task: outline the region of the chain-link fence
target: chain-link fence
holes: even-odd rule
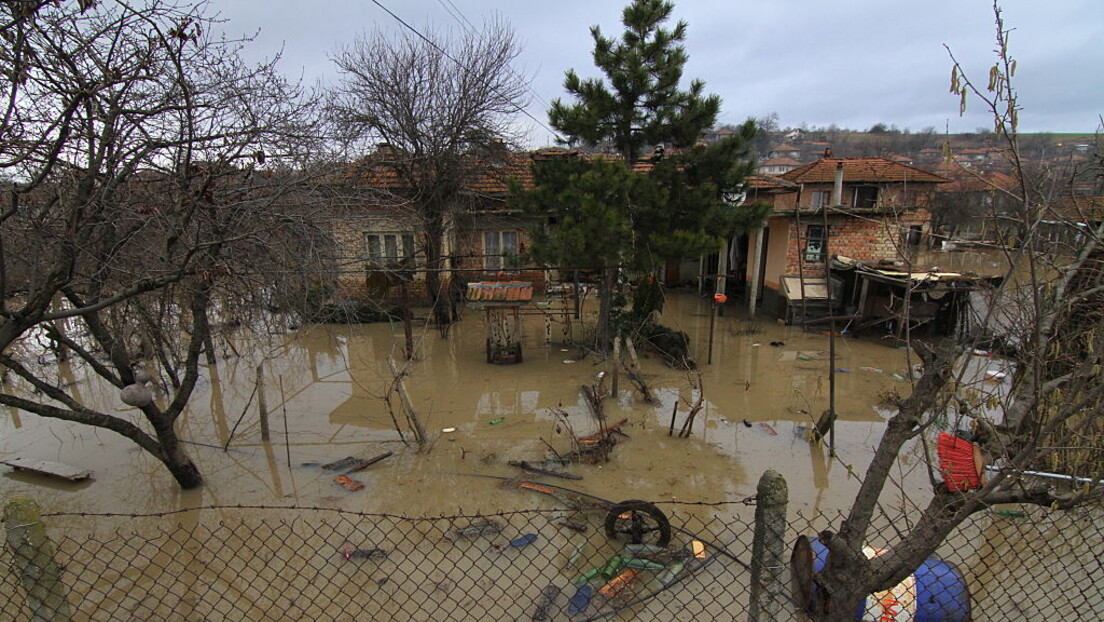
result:
[[[1104,619],[1104,513],[1095,506],[1060,512],[1034,506],[1010,506],[1016,509],[993,509],[970,516],[949,536],[919,571],[902,584],[894,597],[902,609],[912,608],[917,617],[889,617],[893,620],[909,619],[994,621],[1076,620],[1093,621]],[[898,540],[902,533],[912,530],[920,512],[892,519],[880,514],[871,526],[868,555]],[[790,517],[789,544],[802,535],[813,537],[822,529],[837,530],[843,519],[842,513],[820,513],[808,516],[799,512]],[[868,612],[881,612],[875,598],[867,598]],[[968,618],[956,617],[956,612],[967,612]]]
[[[576,511],[530,510],[496,514],[414,518],[314,508],[212,507],[161,515],[47,515],[37,524],[6,522],[8,543],[0,557],[0,617],[4,620],[167,620],[171,621],[274,620],[624,620],[747,620],[754,521],[748,507],[737,502],[713,505],[660,503],[661,516],[643,503]],[[957,574],[939,577],[917,574],[912,582],[917,617],[884,617],[880,619],[963,619],[930,617],[934,604],[964,598],[974,620],[1098,620],[1104,617],[1104,569],[1101,561],[1103,526],[1099,512],[1022,509],[978,514],[966,521],[938,551],[939,562]],[[839,524],[840,515],[790,513],[786,545]],[[891,542],[907,523],[880,520],[870,543]],[[791,602],[776,619],[799,619]],[[36,541],[44,524],[47,542]]]
[[[642,611],[657,619],[689,619],[706,614],[723,619],[746,606],[746,563],[727,551],[745,550],[752,534],[751,524],[665,508],[671,527],[638,508],[627,508],[607,522],[607,511],[524,511],[487,515],[413,518],[322,509],[232,508],[222,507],[162,516],[72,515],[44,517],[61,569],[61,582],[73,619],[88,620],[596,620],[615,617],[623,611]],[[9,547],[0,567],[0,618],[32,620],[16,558]]]

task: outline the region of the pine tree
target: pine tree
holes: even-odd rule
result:
[[[672,30],[661,27],[673,12],[673,3],[663,0],[635,0],[623,10],[622,19],[625,29],[619,41],[603,36],[598,25],[590,28],[595,44],[593,56],[596,67],[605,75],[605,80],[594,78],[583,80],[572,70],[567,71],[564,86],[577,102],[569,106],[558,99],[553,101],[549,114],[551,125],[564,134],[570,144],[580,142],[592,145],[608,140],[627,164],[635,163],[646,145],[668,144],[681,149],[692,147],[715,122],[720,109],[721,99],[716,95],[703,95],[705,84],[700,80],[692,81],[688,90],[679,90],[688,56],[682,44],[687,30],[687,22],[679,21]]]
[[[729,138],[708,146],[700,143],[705,132],[715,124],[722,103],[717,95],[704,95],[704,82],[695,79],[685,91],[680,86],[688,56],[682,44],[688,25],[680,20],[672,29],[663,28],[673,12],[673,3],[661,0],[635,0],[623,10],[624,32],[619,40],[604,37],[597,25],[590,30],[595,43],[593,61],[605,78],[582,79],[573,69],[567,72],[564,84],[574,103],[555,100],[549,112],[550,123],[563,134],[566,145],[612,145],[618,159],[560,157],[537,163],[536,189],[520,202],[555,219],[555,227],[534,232],[533,254],[551,263],[602,270],[597,346],[604,350],[610,339],[609,322],[613,276],[617,268],[628,267],[651,283],[665,261],[718,250],[739,225],[757,226],[764,216],[763,209],[734,208],[724,197],[739,192],[752,165],[748,148],[756,130],[750,120]],[[641,155],[655,148],[648,166],[638,167]],[[641,318],[651,309],[635,307]]]

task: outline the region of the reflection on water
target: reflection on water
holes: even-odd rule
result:
[[[582,330],[565,325],[553,302],[549,316],[535,309],[524,320],[524,364],[508,366],[486,364],[483,315],[470,311],[447,339],[425,324],[416,325],[417,357],[405,387],[432,440],[422,452],[403,444],[386,401],[392,382],[386,357],[402,361],[402,329],[400,325],[316,326],[280,337],[275,347],[249,347],[242,336],[206,374],[178,426],[208,483],[198,491],[180,492],[161,464],[111,432],[5,411],[0,417],[0,454],[61,461],[96,471],[93,484],[58,484],[29,474],[0,477],[0,493],[35,495],[47,511],[85,510],[150,512],[222,503],[301,504],[414,515],[534,507],[548,500],[501,490],[488,481],[463,474],[518,475],[507,460],[541,461],[552,449],[565,454],[571,451],[570,432],[589,434],[598,428],[579,391],[610,365],[595,356],[547,339]],[[642,373],[659,400],[647,405],[622,373],[618,395],[605,404],[609,421],[629,419],[624,429],[631,438],[615,449],[608,464],[572,466],[584,479],[571,486],[603,497],[716,501],[753,495],[760,473],[771,467],[787,477],[794,507],[822,509],[848,506],[885,419],[874,407],[886,393],[908,394],[909,385],[890,376],[907,368],[903,351],[880,343],[876,335],[837,342],[837,458],[826,458],[824,449],[804,442],[804,432],[828,405],[827,337],[759,318],[751,324],[738,307],[728,306],[715,325],[713,363],[690,373],[666,367],[660,359],[641,352]],[[689,334],[698,360],[704,360],[709,341],[709,303],[689,294],[672,295],[664,312],[664,322]],[[58,379],[90,405],[139,422],[139,415],[79,368],[58,367]],[[395,455],[353,476],[367,486],[362,492],[346,492],[318,465],[347,456],[369,457],[390,450]],[[267,351],[264,387],[272,434],[270,443],[261,442],[255,394],[257,360],[233,352]],[[698,394],[693,388],[699,372],[705,401],[688,440],[676,436]],[[927,485],[918,477],[901,485],[914,493]],[[395,417],[403,417],[397,398],[392,397]],[[674,409],[676,437],[667,435]]]

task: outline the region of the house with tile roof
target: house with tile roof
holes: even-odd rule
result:
[[[801,166],[801,163],[791,158],[783,157],[775,157],[762,162],[757,167],[757,172],[766,175],[779,175]]]
[[[411,159],[387,146],[382,147],[347,167],[337,180],[359,198],[339,208],[332,221],[342,297],[379,300],[394,296],[397,282],[405,279],[414,295],[425,294],[427,230],[418,206],[421,198],[404,176],[412,173],[401,165]],[[444,224],[443,249],[445,280],[451,280],[458,302],[466,282],[506,280],[531,282],[543,287],[544,271],[519,269],[517,257],[525,251],[530,220],[506,203],[511,180],[527,186],[532,179],[530,154],[511,152],[503,148],[464,159],[459,165],[466,168],[458,178],[463,179],[456,203],[450,210]]]
[[[931,169],[937,174],[948,179],[948,183],[939,185],[931,207],[932,216],[931,229],[934,245],[966,240],[973,241],[997,241],[1005,237],[1009,224],[1009,219],[1017,204],[1015,197],[1021,193],[1019,181],[1009,175],[998,171],[988,171],[972,167],[965,167],[952,163],[942,163]]]
[[[838,255],[865,262],[905,260],[915,248],[925,241],[929,231],[931,201],[935,188],[949,180],[941,176],[884,158],[839,158],[825,157],[772,178],[750,179],[747,201],[768,201],[772,206],[772,213],[764,227],[746,239],[743,254],[746,258],[742,277],[730,280],[745,286],[743,294],[748,299],[754,298],[756,308],[785,317],[789,298],[783,288],[787,278],[825,281],[825,258]],[[838,179],[839,196],[833,196]]]

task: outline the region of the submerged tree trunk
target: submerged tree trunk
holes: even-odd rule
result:
[[[426,264],[426,288],[431,306],[433,319],[438,326],[446,326],[450,323],[454,315],[452,305],[452,297],[448,295],[445,285],[446,276],[444,272],[444,248],[445,229],[442,215],[435,215],[429,219],[426,225],[425,242]]]
[[[596,347],[599,352],[608,353],[611,341],[611,333],[610,318],[612,301],[614,268],[602,267],[599,288],[599,299],[600,305],[598,322],[596,334]]]
[[[203,483],[203,478],[198,468],[181,446],[174,430],[171,434],[163,435],[158,430],[158,437],[161,447],[161,455],[157,456],[170,472],[182,489],[188,490],[200,487]]]

